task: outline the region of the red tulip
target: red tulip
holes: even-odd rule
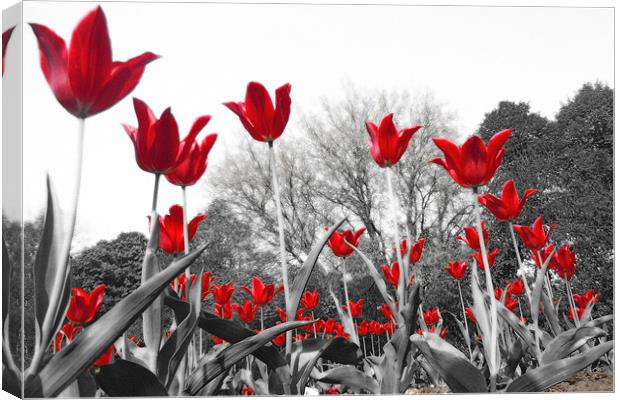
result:
[[[357,326],[357,330],[358,336],[365,336],[368,334],[369,330],[369,326],[367,321],[365,320],[358,325]]]
[[[514,180],[512,178],[504,184],[501,199],[491,194],[478,195],[479,202],[489,210],[498,220],[503,221],[513,220],[518,218],[528,198],[538,191],[535,189],[527,189],[524,194],[522,199],[519,198],[515,185]]]
[[[472,310],[470,307],[466,307],[465,310],[467,318],[471,320],[472,322],[476,323],[476,319]]]
[[[588,305],[596,303],[599,297],[599,293],[595,293],[592,288],[586,292],[582,295],[577,294],[573,294],[573,298],[577,307],[585,309]]]
[[[359,239],[362,234],[367,230],[364,226],[353,233],[351,230],[345,230],[341,233],[337,231],[334,232],[330,238],[327,244],[333,252],[337,257],[345,257],[350,256],[353,252],[353,250],[347,243],[355,247],[359,247]]]
[[[447,328],[443,328],[440,332],[439,334],[440,338],[445,339],[445,337],[446,337],[448,333],[448,329]]]
[[[95,362],[94,365],[96,366],[100,366],[109,364],[112,360],[114,356],[115,352],[115,348],[112,344],[108,349],[103,352]]]
[[[438,323],[440,318],[440,313],[437,307],[433,309],[427,309],[427,310],[423,312],[423,319],[426,325],[434,325]]]
[[[219,285],[213,283],[213,288],[212,292],[216,303],[222,305],[229,303],[235,290],[231,282]]]
[[[340,307],[345,310],[349,309],[353,318],[357,318],[361,316],[362,312],[362,307],[364,300],[365,299],[360,299],[356,302],[349,300],[348,304],[348,308],[346,304]]]
[[[553,252],[555,244],[551,243],[547,246],[539,250],[541,258],[540,260],[538,256],[538,251],[532,251],[531,257],[537,267],[541,268],[542,266],[547,260]],[[549,269],[555,269],[555,264],[552,258],[549,262]]]
[[[342,337],[347,340],[349,340],[350,336],[349,334],[345,332],[343,325],[337,322],[334,330],[334,334],[335,332],[336,336]]]
[[[251,323],[255,319],[256,313],[258,309],[258,306],[254,306],[250,300],[246,300],[242,306],[236,303],[232,303],[232,308],[237,314],[242,321],[246,323]]]
[[[326,334],[333,334],[335,330],[336,325],[336,321],[332,319],[325,321],[323,328]]]
[[[82,326],[78,325],[73,326],[72,322],[68,322],[62,326],[62,328],[58,332],[55,338],[55,351],[57,352],[61,350],[62,337],[66,338],[67,344],[71,343],[75,334],[82,330]]]
[[[247,386],[243,388],[241,392],[242,395],[252,395],[254,394],[254,390],[250,387],[247,387]]]
[[[518,300],[518,299],[511,297],[509,293],[508,293],[505,300],[505,305],[509,310],[514,312],[519,303]]]
[[[382,329],[389,334],[393,334],[395,327],[394,323],[391,321],[389,321],[382,324]]]
[[[230,303],[221,304],[217,303],[215,304],[214,305],[214,311],[217,316],[222,319],[229,320],[231,319],[233,314],[233,310]]]
[[[393,262],[391,268],[386,265],[381,265],[380,268],[383,272],[385,280],[393,286],[398,287],[400,276],[400,270],[398,262]]]
[[[495,295],[496,299],[501,301],[502,295],[503,297],[503,289],[500,287],[496,287],[495,290]]]
[[[158,120],[146,103],[134,97],[133,102],[138,122],[138,127],[122,124],[134,146],[136,161],[139,167],[146,172],[161,174],[168,174],[172,172],[181,164],[185,164],[194,145],[196,137],[212,117],[208,116],[198,117],[193,124],[187,136],[180,142],[178,124],[170,108],[165,109]],[[181,171],[176,174],[181,175],[185,171]],[[187,167],[182,165],[182,169]]]
[[[326,394],[331,395],[339,395],[340,393],[339,389],[334,385],[332,385],[328,390]]]
[[[201,283],[201,301],[204,301],[208,295],[212,293],[211,286],[211,284],[215,281],[215,277],[211,277],[211,276],[210,272],[206,272],[202,274]]]
[[[180,293],[181,300],[186,301],[187,299],[187,291],[186,278],[185,273],[183,273],[176,278],[176,282],[174,281],[170,283],[173,289],[174,289],[176,285],[177,291],[179,293]],[[190,277],[190,287],[194,283],[196,276],[195,274],[191,274]]]
[[[11,36],[15,27],[12,27],[3,32],[2,37],[2,76],[4,73],[4,63],[7,46]]]
[[[245,102],[228,102],[223,104],[226,106],[238,116],[244,127],[255,140],[263,142],[272,142],[281,136],[287,124],[289,118],[291,101],[290,96],[291,85],[287,83],[276,90],[276,102],[275,109],[271,98],[265,87],[261,84],[257,82],[250,82],[247,87],[246,93]]]
[[[225,343],[224,342],[224,340],[216,336],[212,336],[213,343],[217,345]]]
[[[274,338],[272,341],[274,344],[280,347],[284,346],[286,341],[286,333],[282,333]]]
[[[176,204],[170,207],[168,215],[162,216],[159,217],[160,225],[160,248],[164,251],[171,254],[184,252],[183,212],[183,207]],[[192,241],[200,223],[207,217],[207,214],[199,214],[188,222],[188,230],[189,242]]]
[[[409,260],[409,265],[413,265],[420,260],[425,242],[424,237],[411,246]],[[407,240],[403,240],[401,243],[401,256],[404,257],[407,253]]]
[[[513,295],[518,296],[522,295],[524,292],[524,284],[522,280],[518,279],[513,282],[509,282],[507,288],[508,293]]]
[[[587,309],[583,308],[576,307],[575,312],[576,310],[577,318],[577,319],[581,320],[586,310]],[[572,308],[569,307],[568,310],[568,314],[567,316],[570,320],[574,321],[575,319],[574,317]]]
[[[462,241],[475,251],[480,251],[480,243],[478,235],[477,230],[474,226],[468,226],[464,227],[465,237],[461,236],[457,236],[456,239]],[[488,243],[489,239],[489,234],[485,226],[484,221],[481,221],[481,225],[484,239],[485,247]]]
[[[194,185],[203,175],[207,167],[208,155],[217,138],[217,134],[213,133],[206,136],[203,140],[200,145],[194,140],[189,151],[178,163],[171,171],[166,174],[166,179],[172,184],[183,187]]]
[[[388,304],[386,303],[382,303],[382,304],[378,309],[385,317],[388,320],[392,320],[393,316],[393,314]]]
[[[254,302],[257,306],[262,306],[270,302],[274,297],[274,296],[283,291],[283,285],[276,289],[274,284],[269,284],[265,285],[259,277],[253,277],[252,282],[252,290],[246,286],[241,286],[241,289],[247,292],[252,298]]]
[[[490,268],[492,268],[494,264],[499,250],[498,249],[494,249],[487,252],[487,259],[489,267]],[[476,264],[480,270],[484,271],[484,267],[482,255],[480,252],[476,252],[468,256],[472,257],[476,262]]]
[[[72,295],[66,317],[72,322],[80,324],[84,324],[93,320],[99,309],[103,301],[103,297],[106,286],[105,284],[99,284],[90,294],[80,288],[72,288]]]
[[[513,225],[514,228],[521,238],[526,247],[535,252],[546,244],[551,233],[557,225],[553,224],[546,231],[543,225],[542,217],[540,215],[535,221],[531,228],[529,226]]]
[[[571,279],[575,272],[575,267],[576,251],[574,250],[571,251],[570,247],[567,243],[566,245],[562,246],[553,257],[555,269],[559,276],[563,278]]]
[[[463,145],[459,146],[447,139],[441,138],[432,139],[437,147],[444,153],[445,159],[437,158],[430,161],[443,167],[456,183],[465,188],[482,186],[487,184],[492,178],[501,164],[505,151],[503,147],[512,131],[510,128],[496,133],[489,141],[488,146],[486,146],[481,138],[475,135],[469,138]]]
[[[448,262],[448,267],[444,268],[455,280],[459,280],[463,279],[467,271],[467,262],[463,261],[464,262],[455,261],[453,262]]]
[[[286,322],[287,320],[287,315],[286,311],[285,311],[279,307],[276,308],[276,313],[278,314],[281,321],[282,322]]]
[[[124,98],[137,86],[147,64],[160,57],[150,52],[144,53],[125,62],[113,61],[111,45],[105,16],[100,6],[83,17],[74,30],[69,47],[66,46],[65,41],[49,28],[38,24],[30,24],[38,40],[41,68],[49,85],[60,104],[70,113],[79,118],[85,118],[106,110]]]
[[[312,310],[316,308],[317,307],[320,300],[320,296],[319,291],[315,290],[313,291],[306,291],[303,295],[301,299],[301,302],[302,306],[308,310]]]
[[[379,126],[370,121],[366,122],[366,127],[370,137],[368,143],[372,157],[381,168],[388,167],[396,164],[404,154],[412,137],[422,126],[409,127],[399,131],[393,121],[393,114],[391,113],[383,118]]]

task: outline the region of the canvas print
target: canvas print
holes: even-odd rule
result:
[[[614,12],[612,8],[190,3],[24,1],[3,12],[3,52],[2,389],[18,397],[242,396],[545,392],[612,392],[614,363],[613,244]]]

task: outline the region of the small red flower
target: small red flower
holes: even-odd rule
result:
[[[125,62],[113,61],[111,45],[105,16],[101,7],[97,7],[80,20],[73,32],[70,45],[66,46],[65,41],[49,28],[38,24],[30,24],[38,41],[41,68],[48,83],[59,103],[70,113],[79,118],[85,118],[107,110],[128,95],[139,83],[146,65],[159,57],[151,52],[144,53]]]
[[[383,118],[379,126],[370,121],[366,122],[366,126],[369,136],[368,144],[370,149],[371,156],[380,167],[384,168],[397,164],[405,152],[412,137],[422,126],[416,126],[403,129],[399,132],[393,120],[393,114],[391,113]]]
[[[183,212],[183,207],[177,204],[170,206],[169,214],[159,217],[160,225],[160,248],[165,252],[173,254],[175,253],[179,254],[184,252]],[[192,241],[200,223],[207,218],[207,214],[199,214],[188,222],[188,230],[189,242]]]
[[[535,189],[527,189],[524,194],[522,199],[519,198],[514,181],[511,179],[504,184],[501,199],[491,194],[478,195],[479,202],[484,206],[500,221],[506,221],[518,218],[528,198],[538,191]]]
[[[576,307],[575,312],[576,310],[577,318],[577,319],[581,320],[585,312],[585,308]],[[576,320],[575,319],[572,308],[569,307],[567,317],[572,321]]]
[[[340,393],[339,389],[334,385],[333,385],[328,389],[327,394],[330,395],[339,395]]]
[[[393,314],[388,304],[386,303],[382,303],[382,304],[378,309],[385,317],[388,321],[393,319]]]
[[[346,230],[341,233],[337,231],[334,232],[330,238],[327,244],[333,252],[337,257],[345,257],[349,256],[353,253],[353,249],[346,243],[348,243],[355,247],[359,247],[359,239],[362,234],[366,231],[365,227],[359,229],[354,233],[350,230]]]
[[[554,254],[553,258],[555,269],[559,276],[563,278],[571,279],[574,274],[576,269],[575,267],[576,251],[570,249],[570,245],[566,244],[559,249],[556,254]]]
[[[243,388],[241,392],[242,395],[252,395],[254,394],[254,390],[250,387],[247,387],[247,386]]]
[[[332,334],[335,332],[336,324],[337,324],[335,320],[331,319],[324,322],[323,329],[324,330],[326,334]]]
[[[577,294],[573,294],[573,298],[577,307],[585,309],[588,305],[597,303],[599,297],[599,293],[595,293],[593,289],[589,290],[582,295]]]
[[[217,138],[217,134],[213,133],[206,136],[199,145],[195,140],[191,145],[190,149],[186,154],[176,165],[171,171],[166,174],[166,179],[172,184],[183,187],[194,185],[203,175],[207,167],[208,155]],[[210,117],[206,116],[200,122],[206,124]]]
[[[224,340],[216,336],[212,336],[212,341],[213,339],[214,344],[219,345],[224,343]]]
[[[314,290],[315,291],[306,291],[303,295],[301,299],[301,302],[302,306],[308,310],[313,310],[317,307],[320,300],[320,295],[318,291]]]
[[[497,300],[501,300],[501,299],[503,295],[503,289],[500,287],[496,287],[495,290],[495,296]]]
[[[423,319],[426,325],[434,325],[438,323],[440,319],[440,313],[438,308],[433,308],[435,309],[427,309],[427,310],[423,312]]]
[[[254,305],[250,300],[246,300],[242,306],[236,303],[232,303],[232,308],[237,314],[242,321],[246,323],[250,323],[255,320],[256,313],[259,307]]]
[[[465,307],[465,311],[467,318],[471,320],[471,321],[475,323],[477,322],[473,312],[471,308],[469,307]]]
[[[229,320],[231,319],[233,314],[233,310],[230,303],[221,304],[217,303],[215,304],[214,305],[214,311],[217,316],[222,319]]]
[[[71,343],[75,334],[82,330],[82,326],[78,325],[75,326],[70,322],[65,323],[56,335],[54,344],[56,352],[60,351],[63,337],[66,338],[67,344]]]
[[[231,282],[219,285],[213,283],[213,290],[212,292],[216,303],[222,305],[230,303],[230,301],[235,290]]]
[[[467,262],[463,261],[464,262],[455,261],[453,262],[448,262],[448,267],[444,268],[455,280],[462,280],[464,277],[467,271]]]
[[[540,250],[540,254],[542,261],[538,258],[538,251],[532,250],[531,257],[537,267],[541,268],[542,266],[553,252],[554,248],[554,244],[550,242],[550,244]],[[555,269],[555,264],[552,258],[549,262],[549,269]]]
[[[287,334],[283,333],[274,338],[272,341],[274,344],[280,347],[284,346],[286,341],[286,335]]]
[[[484,267],[482,255],[480,252],[476,252],[468,256],[472,257],[476,262],[476,264],[480,270],[484,271]],[[498,249],[494,249],[489,252],[488,250],[487,259],[489,267],[490,268],[492,268],[496,260],[497,255],[499,250]]]
[[[171,287],[174,289],[176,285],[177,291],[177,293],[180,293],[181,298],[182,302],[187,300],[187,291],[186,278],[185,273],[183,273],[176,278],[176,282],[174,281],[170,283]],[[195,274],[191,274],[190,277],[190,287],[194,283],[196,276]]]
[[[535,221],[531,228],[529,226],[513,225],[514,228],[521,238],[526,247],[532,251],[535,252],[546,244],[552,231],[557,225],[553,224],[546,230],[543,225],[542,216],[539,216]]]
[[[12,27],[3,32],[2,37],[2,76],[4,73],[4,62],[8,43],[15,27]]]
[[[254,302],[257,306],[262,306],[270,302],[278,293],[282,292],[284,288],[281,285],[277,290],[274,284],[269,284],[265,285],[259,277],[252,277],[252,287],[251,289],[246,286],[241,286],[241,289],[247,292],[252,298]]]
[[[369,325],[367,321],[365,320],[363,320],[357,327],[357,332],[359,336],[365,336],[368,334],[369,330]]]
[[[349,309],[353,318],[357,318],[361,316],[362,312],[362,307],[364,300],[365,299],[360,299],[356,302],[349,300],[348,305],[344,305],[343,304],[342,309],[346,310]]]
[[[381,265],[380,268],[383,272],[385,280],[393,286],[398,287],[400,276],[400,270],[398,262],[392,262],[391,268],[386,265]]]
[[[465,237],[461,236],[457,236],[456,239],[462,241],[475,251],[480,251],[480,242],[476,228],[473,226],[464,227]],[[485,226],[484,221],[481,221],[481,225],[484,239],[485,247],[488,243],[489,239],[489,234]]]
[[[501,164],[505,152],[504,145],[513,130],[507,129],[495,134],[489,141],[488,147],[480,137],[475,135],[469,138],[463,145],[459,146],[447,139],[443,138],[432,139],[436,145],[444,154],[445,159],[437,158],[430,161],[443,167],[456,183],[465,188],[482,186],[487,184],[493,177]]]
[[[345,338],[343,339],[349,340],[350,336],[349,334],[345,332],[343,325],[339,323],[336,323],[334,330],[335,335],[341,337]]]
[[[212,293],[211,286],[215,279],[215,277],[211,277],[211,276],[210,272],[206,272],[202,274],[201,283],[201,301],[204,301],[208,295]]]
[[[115,348],[112,344],[108,349],[103,352],[95,362],[94,366],[99,366],[106,365],[110,363],[114,357],[115,352]]]
[[[513,282],[509,282],[507,288],[507,290],[509,294],[517,296],[521,296],[524,292],[525,287],[523,281],[520,279],[518,279]]]
[[[283,308],[277,307],[276,309],[276,313],[277,313],[282,323],[287,321],[287,312],[282,309]]]
[[[448,329],[447,328],[443,328],[440,332],[439,334],[440,338],[445,339],[445,337],[446,337],[448,333]]]
[[[510,294],[507,294],[505,301],[505,305],[509,310],[514,312],[519,303],[518,304],[518,299],[511,297]]]
[[[424,237],[411,246],[409,260],[409,266],[413,265],[419,261],[421,257],[425,242]],[[403,240],[401,243],[401,256],[404,257],[407,253],[407,240]]]
[[[291,85],[287,83],[276,90],[276,102],[275,109],[268,91],[263,85],[257,82],[250,82],[247,87],[245,99],[245,102],[228,102],[223,104],[237,115],[244,127],[255,140],[263,142],[272,142],[281,136],[287,124],[290,113],[291,98],[290,97]]]
[[[99,284],[89,295],[89,293],[80,288],[72,288],[72,295],[66,317],[71,321],[78,324],[84,324],[92,321],[97,313],[103,301],[103,297],[106,286],[105,284]]]

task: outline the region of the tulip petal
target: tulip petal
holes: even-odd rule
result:
[[[266,88],[261,84],[257,82],[250,82],[247,87],[245,102],[245,109],[248,119],[251,121],[254,128],[257,133],[269,140],[275,139],[270,137],[273,118],[275,110],[270,96]]]
[[[192,241],[200,223],[201,222],[205,219],[207,218],[207,214],[199,214],[191,220],[188,224],[188,235],[189,241]]]
[[[478,136],[474,135],[465,142],[461,148],[460,173],[461,177],[468,186],[480,186],[486,184],[485,178],[487,175],[487,149],[482,139]]]
[[[497,157],[500,150],[504,145],[512,132],[512,129],[506,129],[497,133],[489,140],[488,147],[488,154],[489,160],[493,160]]]
[[[282,134],[288,122],[290,113],[291,99],[290,97],[291,85],[287,83],[276,90],[276,105],[272,123],[272,139],[275,139]]]

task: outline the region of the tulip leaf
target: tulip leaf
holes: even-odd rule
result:
[[[156,300],[145,310],[142,316],[143,335],[145,347],[150,354],[149,361],[150,359],[152,372],[155,372],[162,335],[162,296],[158,296]],[[156,211],[153,211],[150,218],[151,224],[151,230],[142,265],[141,278],[141,284],[143,284],[160,271],[156,255],[159,245],[160,228],[159,217]]]
[[[397,364],[397,356],[396,351],[391,341],[383,346],[384,353],[382,361],[380,365],[381,372],[380,391],[381,394],[396,394],[399,392],[399,388]]]
[[[348,312],[343,312],[340,305],[340,301],[333,291],[330,286],[330,293],[340,320],[343,326],[345,333],[348,334],[352,341],[359,343],[355,329],[354,323],[350,317]]]
[[[298,394],[303,395],[306,387],[306,384],[311,373],[317,362],[324,352],[330,345],[330,339],[312,339],[308,340],[298,341],[293,344],[291,355],[291,366],[292,372],[291,385],[295,386],[295,389]]]
[[[542,354],[542,363],[547,364],[566,357],[583,346],[589,340],[596,337],[601,337],[606,335],[606,332],[600,328],[583,326],[584,327],[574,328],[563,332],[552,340],[545,349]]]
[[[98,367],[93,370],[93,374],[96,381],[100,388],[112,397],[164,396],[168,396],[166,389],[153,373],[146,368],[138,364],[120,359],[110,364]]]
[[[531,350],[531,354],[536,355],[537,349],[536,341],[532,336],[531,331],[527,329],[527,328],[514,313],[507,308],[499,301],[495,300],[497,308],[498,313],[504,320],[528,346]]]
[[[548,388],[569,378],[576,373],[595,362],[606,353],[613,349],[613,340],[593,347],[577,356],[561,359],[528,371],[524,374],[510,383],[506,389],[507,392],[541,392]]]
[[[544,290],[541,295],[543,303],[543,313],[549,324],[551,331],[554,336],[558,335],[562,330],[559,324],[558,316],[553,306],[553,304],[547,293]]]
[[[339,366],[317,374],[312,375],[312,378],[318,381],[333,384],[341,384],[359,390],[363,390],[372,394],[379,394],[380,392],[379,385],[377,381],[363,372],[351,366]]]
[[[336,337],[329,340],[329,345],[322,354],[322,358],[329,361],[341,364],[357,365],[362,360],[363,356],[359,346],[341,337]],[[312,338],[307,340],[313,340]]]
[[[299,328],[315,321],[292,321],[283,323],[267,329],[253,336],[231,345],[214,354],[209,353],[203,356],[198,362],[197,366],[187,379],[184,391],[184,395],[196,395],[206,385],[213,379],[224,372],[231,366],[240,360],[251,354],[279,335],[293,329]]]
[[[166,268],[119,302],[96,321],[82,331],[75,340],[53,356],[36,377],[31,378],[26,384],[26,397],[52,397],[58,395],[64,388],[78,377],[81,372],[93,364],[96,359],[110,346],[157,297],[181,271],[189,267],[194,260],[203,252],[206,246],[202,246],[192,253],[172,263]]]
[[[332,235],[347,218],[343,218],[329,229],[323,236],[320,241],[315,244],[311,250],[291,288],[290,295],[290,302],[287,309],[287,313],[291,316],[296,314],[301,298],[320,254],[322,250],[329,240]]]
[[[487,392],[486,381],[480,370],[470,363],[466,356],[450,344],[435,334],[425,332],[421,335],[417,334],[412,335],[411,339],[421,352],[432,367],[442,378],[454,393],[476,393]]]
[[[589,327],[593,327],[603,325],[603,324],[613,320],[613,314],[610,314],[603,316],[590,321],[583,325]]]

